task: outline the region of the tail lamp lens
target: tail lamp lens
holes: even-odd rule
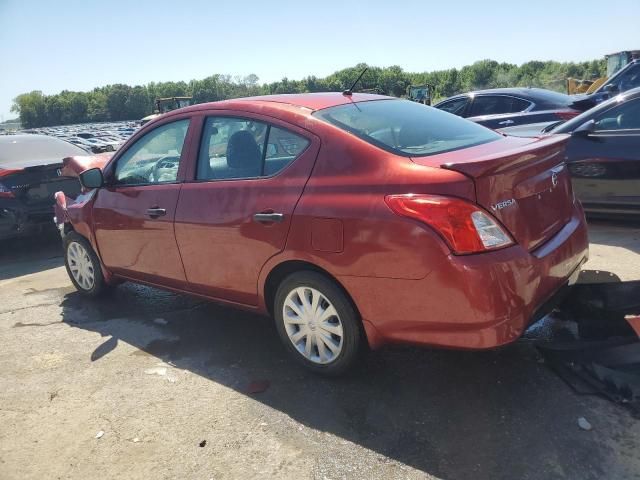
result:
[[[386,203],[396,214],[414,219],[429,225],[443,238],[454,253],[459,254],[466,254],[483,252],[511,245],[515,242],[498,222],[489,214],[474,204],[458,198],[434,195],[428,195],[406,194],[407,195],[390,195],[385,197]]]
[[[581,113],[582,112],[576,111],[559,111],[555,112],[555,115],[558,119],[566,121],[571,119],[575,117]]]

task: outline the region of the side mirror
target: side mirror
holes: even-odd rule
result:
[[[612,95],[617,94],[619,91],[619,89],[617,85],[613,84],[606,84],[604,88],[605,91]]]
[[[574,136],[585,137],[594,132],[595,130],[595,120],[592,119],[582,124],[572,131],[571,135]]]
[[[100,168],[93,168],[85,171],[79,174],[79,179],[82,186],[86,189],[92,189],[101,188],[104,184],[104,179],[102,171]]]

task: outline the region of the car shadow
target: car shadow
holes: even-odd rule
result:
[[[525,341],[495,351],[469,352],[396,347],[370,353],[353,373],[343,378],[328,379],[308,373],[288,359],[271,319],[139,285],[123,284],[102,300],[88,300],[75,293],[66,294],[62,302],[64,322],[73,327],[98,333],[106,339],[90,356],[90,361],[100,361],[124,341],[136,348],[132,355],[148,355],[233,389],[284,413],[307,427],[332,434],[437,477],[452,479],[576,478],[594,479],[607,477],[607,459],[616,454],[605,443],[579,430],[575,422],[579,416],[589,416],[591,405],[602,400],[577,396],[541,363],[532,345]],[[150,337],[149,327],[159,334]]]
[[[60,236],[56,229],[54,227],[29,236],[0,240],[0,281],[47,270],[64,265]]]

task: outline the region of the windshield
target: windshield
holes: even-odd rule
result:
[[[493,131],[477,124],[440,110],[405,100],[379,100],[354,103],[332,107],[314,112],[315,116],[348,132],[382,149],[405,156],[426,156],[470,147],[493,141],[503,137]]]

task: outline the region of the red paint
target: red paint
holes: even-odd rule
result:
[[[192,118],[176,184],[100,189],[94,197],[78,204],[58,198],[58,215],[91,241],[100,256],[108,279],[126,278],[267,313],[269,307],[264,293],[269,274],[285,261],[306,262],[325,271],[339,282],[351,296],[361,316],[370,346],[376,347],[391,341],[462,348],[490,348],[515,340],[524,331],[535,311],[563,285],[586,258],[588,245],[584,216],[580,205],[573,201],[566,169],[560,169],[552,183],[550,168],[561,165],[565,136],[546,140],[506,138],[468,149],[415,159],[392,155],[310,115],[314,109],[357,101],[372,101],[386,97],[356,94],[351,97],[330,93],[325,94],[261,97],[197,105],[161,116],[138,131],[103,168],[108,180],[120,155],[141,136],[164,123],[181,118]],[[309,140],[310,145],[296,161],[271,178],[198,182],[194,180],[203,117],[219,114],[252,118],[291,130]],[[437,231],[418,220],[397,215],[385,202],[386,196],[406,194],[438,195],[463,199],[494,216],[513,238],[516,244],[495,251],[456,256]],[[253,221],[254,213],[283,212],[283,222],[267,224]],[[154,205],[168,210],[162,219],[150,219],[145,212]],[[515,196],[518,205],[496,210],[491,206]]]

